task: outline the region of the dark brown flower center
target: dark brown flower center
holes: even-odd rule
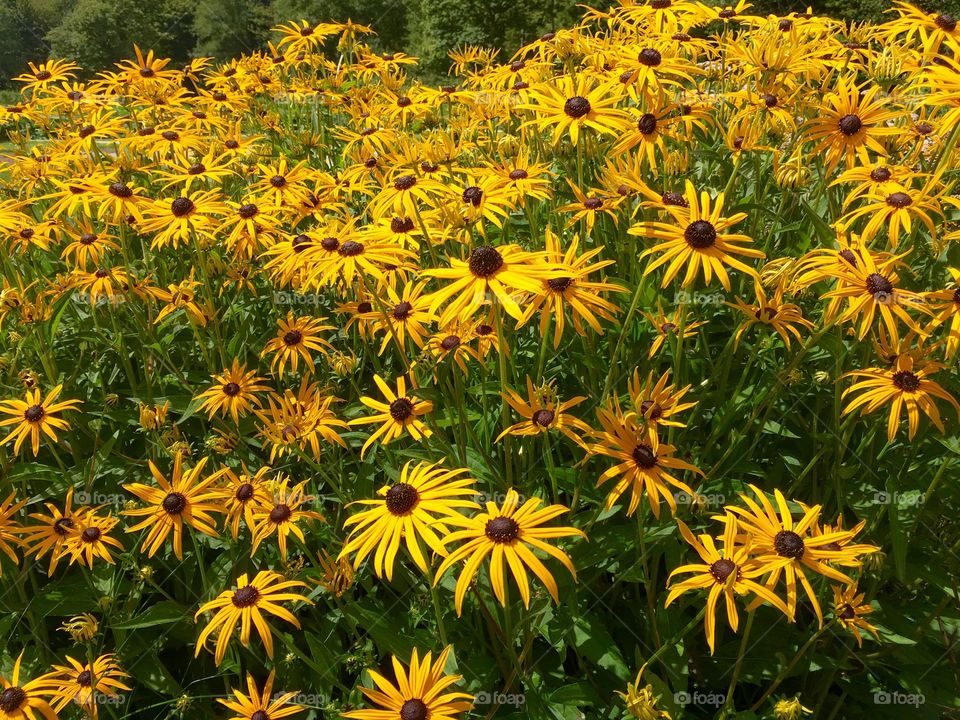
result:
[[[645,469],[649,469],[653,467],[657,464],[657,457],[652,448],[645,443],[641,443],[636,446],[632,452],[632,457],[638,467]]]
[[[650,135],[656,132],[657,128],[657,117],[651,113],[645,113],[639,118],[637,125],[639,131],[644,135]]]
[[[395,190],[404,191],[412,188],[418,183],[415,177],[411,175],[404,175],[397,178],[394,183]]]
[[[648,399],[641,402],[641,406],[640,407],[642,415],[652,420],[656,420],[662,417],[662,408],[657,402]]]
[[[397,483],[390,488],[387,492],[385,498],[386,507],[390,513],[396,516],[402,516],[411,512],[416,506],[420,498],[419,493],[414,486],[406,483]]]
[[[793,22],[789,19],[784,18],[779,21],[778,25],[778,29],[783,32],[787,32],[791,30],[793,26]]]
[[[880,182],[886,182],[891,178],[892,174],[890,170],[886,167],[881,166],[872,170],[870,174],[871,181]]]
[[[855,618],[856,614],[855,610],[852,606],[848,604],[844,604],[838,613],[838,617],[843,620],[851,620]]]
[[[938,27],[947,32],[952,32],[956,29],[957,23],[957,19],[948,14],[941,14],[936,16],[935,23]]]
[[[495,248],[487,246],[481,246],[474,249],[471,254],[468,263],[469,269],[474,276],[485,278],[492,276],[502,268],[504,264],[503,257]]]
[[[885,203],[894,208],[901,209],[910,206],[912,203],[910,196],[903,192],[898,191],[887,196]]]
[[[12,715],[20,710],[27,700],[27,694],[23,689],[17,686],[13,686],[4,690],[0,695],[0,709],[6,713]]]
[[[774,548],[777,554],[783,557],[795,559],[801,558],[805,550],[804,542],[800,535],[790,530],[782,530],[775,535],[774,542]]]
[[[400,710],[400,720],[428,720],[429,716],[429,710],[425,703],[419,699],[411,699],[404,702]]]
[[[324,237],[321,241],[321,247],[325,250],[329,252],[333,252],[338,250],[340,245],[339,241],[336,237]]]
[[[551,278],[546,281],[547,286],[552,290],[556,292],[561,293],[571,286],[573,282],[572,277],[562,277],[558,278]]]
[[[696,220],[688,225],[684,232],[684,239],[690,247],[697,249],[703,249],[711,247],[716,243],[717,235],[715,228],[710,222],[703,220]]]
[[[279,503],[273,508],[269,514],[269,518],[272,523],[277,524],[283,523],[289,520],[292,515],[292,510],[287,504]]]
[[[258,208],[256,205],[248,203],[240,206],[238,210],[238,214],[244,219],[248,219],[252,218],[258,214]]]
[[[470,186],[463,191],[462,196],[463,202],[468,203],[477,208],[481,204],[483,197],[483,193],[482,189],[476,186]]]
[[[448,351],[453,349],[459,346],[461,342],[460,337],[455,335],[447,335],[440,343],[440,347],[444,350]]]
[[[230,397],[235,397],[240,393],[241,389],[240,385],[234,382],[229,382],[224,385],[222,389],[224,394]]]
[[[856,114],[847,114],[838,121],[839,130],[846,136],[851,136],[857,133],[862,127],[862,121]]]
[[[920,122],[915,125],[915,129],[918,134],[923,135],[928,135],[934,131],[934,127],[930,123],[924,122]]]
[[[403,301],[396,305],[392,312],[394,319],[402,321],[409,317],[413,308],[412,304],[406,301]]]
[[[248,585],[237,589],[233,594],[232,599],[232,603],[239,608],[245,608],[254,605],[260,597],[260,593],[256,587]]]
[[[191,165],[187,170],[188,175],[198,175],[203,174],[206,170],[206,166],[202,163],[198,163]]]
[[[411,219],[395,217],[391,221],[390,227],[392,232],[399,234],[408,233],[414,229],[414,223]]]
[[[509,180],[515,181],[529,178],[528,172],[525,169],[519,168],[512,170],[509,174]]]
[[[303,338],[303,336],[301,332],[297,330],[289,330],[283,337],[283,342],[288,346],[294,346],[300,344]]]
[[[893,374],[892,381],[895,387],[906,392],[913,392],[919,389],[920,383],[920,379],[914,372],[903,370],[905,371],[898,371]]]
[[[162,503],[163,510],[171,515],[178,515],[182,513],[186,507],[187,503],[186,497],[182,494],[178,492],[172,492],[167,494]]]
[[[110,193],[116,197],[123,198],[130,198],[133,194],[133,190],[123,183],[117,182],[111,184],[108,189]]]
[[[574,119],[578,119],[589,114],[592,108],[590,103],[585,97],[579,96],[575,96],[566,100],[563,107],[564,113],[568,116]]]
[[[404,397],[392,401],[389,407],[389,412],[392,418],[397,422],[402,422],[409,418],[413,414],[414,408],[414,404],[408,399]]]
[[[250,720],[271,720],[269,714],[265,711],[261,709],[256,711],[250,716]]]
[[[92,683],[93,679],[93,673],[89,670],[85,670],[76,675],[76,682],[81,686],[85,687],[89,687]]]
[[[338,250],[338,254],[345,257],[350,257],[357,256],[363,253],[365,247],[361,243],[351,240],[344,242]]]
[[[549,427],[556,417],[554,411],[547,409],[539,409],[533,413],[532,418],[531,417],[533,423],[541,427]]]
[[[723,19],[729,19],[736,16],[736,11],[732,9],[728,8],[727,9],[721,10],[718,14],[719,17]]]
[[[65,536],[68,535],[68,531],[74,527],[75,525],[74,521],[68,517],[63,517],[55,521],[52,526],[55,533],[61,536]]]
[[[718,583],[723,584],[727,581],[728,577],[737,570],[736,564],[730,559],[723,558],[711,564],[710,569],[710,573]]]
[[[255,490],[254,486],[250,483],[244,483],[236,489],[235,498],[242,502],[247,502],[254,496]]]
[[[173,142],[179,140],[180,136],[178,132],[171,130],[162,132],[161,136],[168,141]]]
[[[844,261],[855,267],[857,264],[855,255],[852,250],[848,249],[842,249],[838,254]]]
[[[520,526],[514,519],[507,517],[497,517],[488,520],[485,526],[485,533],[488,539],[497,544],[506,544],[518,539],[520,532]]]
[[[865,283],[867,292],[875,297],[883,299],[888,296],[894,291],[894,287],[891,281],[887,278],[877,273],[872,273],[867,276]]]
[[[82,127],[78,132],[79,138],[85,138],[95,133],[96,129],[95,126],[89,124]]]
[[[661,195],[661,202],[665,205],[688,207],[689,203],[683,194],[677,192],[669,191]]]
[[[662,61],[662,55],[658,50],[651,48],[644,48],[638,55],[638,61],[642,64],[649,67],[655,67],[660,65]]]
[[[482,323],[477,326],[475,331],[478,336],[485,336],[489,335],[493,333],[493,327],[487,324]]]
[[[183,217],[189,215],[195,208],[193,201],[185,197],[180,197],[171,202],[171,211],[175,217]]]
[[[27,422],[34,423],[38,423],[45,415],[45,409],[40,405],[34,405],[27,408],[24,413],[24,417]]]
[[[587,198],[583,203],[584,207],[589,210],[594,211],[600,209],[603,205],[603,200],[599,198]]]
[[[285,177],[281,175],[275,175],[270,178],[269,182],[272,186],[277,189],[282,188],[288,183]]]
[[[82,542],[91,543],[97,542],[102,537],[102,531],[97,527],[89,527],[84,529],[81,535]]]

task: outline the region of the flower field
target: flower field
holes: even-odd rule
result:
[[[64,58],[29,64],[15,101],[0,108],[0,606],[0,720],[83,719],[363,720],[960,717],[959,401],[960,297],[960,29],[957,18],[896,3],[884,24],[847,24],[807,12],[771,18],[685,0],[627,1],[528,43],[512,57],[480,46],[453,48],[446,85],[422,80],[414,56],[379,51],[372,29],[349,21],[278,25],[268,49],[221,63],[201,57],[182,68],[140,46],[114,68],[81,68]]]

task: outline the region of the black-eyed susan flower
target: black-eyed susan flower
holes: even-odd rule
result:
[[[374,554],[373,568],[376,575],[392,581],[395,558],[401,547],[405,547],[410,557],[422,572],[429,573],[429,564],[423,550],[424,544],[437,555],[447,556],[444,540],[449,531],[444,519],[459,514],[461,510],[480,508],[470,498],[476,495],[473,478],[463,475],[469,471],[463,468],[450,470],[443,468],[440,463],[416,463],[409,461],[402,468],[398,482],[380,487],[378,499],[360,500],[352,503],[369,507],[347,519],[343,526],[350,531],[337,560],[354,555],[353,568],[357,569],[370,554]]]
[[[846,311],[839,312],[838,323],[850,322],[859,323],[857,338],[862,340],[873,325],[878,316],[892,339],[900,336],[898,320],[910,331],[923,336],[923,330],[907,310],[916,310],[929,313],[919,294],[901,287],[896,268],[901,265],[904,255],[874,254],[862,246],[849,261],[847,256],[841,256],[846,262],[833,264],[818,269],[818,276],[837,280],[837,287],[833,290],[823,294],[822,298],[846,300]]]
[[[23,530],[20,524],[14,518],[26,504],[26,500],[17,501],[15,491],[7,497],[0,506],[0,550],[15,563],[19,563],[19,559],[14,548],[20,545],[21,541],[18,536]],[[0,565],[0,573],[2,573],[2,565]]]
[[[251,581],[245,573],[237,579],[235,589],[224,591],[215,599],[201,606],[195,616],[195,622],[203,613],[214,612],[213,618],[206,625],[197,640],[195,657],[206,647],[206,640],[216,633],[215,663],[220,665],[239,621],[241,626],[240,641],[245,648],[250,646],[251,628],[255,628],[263,643],[269,658],[273,657],[273,631],[266,621],[266,616],[273,616],[281,619],[300,629],[300,623],[292,613],[281,604],[287,602],[302,602],[313,605],[311,599],[290,590],[307,586],[303,582],[285,579],[278,573],[262,569]]]
[[[629,115],[616,107],[622,97],[622,91],[617,83],[595,81],[589,73],[581,73],[576,77],[565,75],[551,82],[536,85],[530,92],[530,102],[521,104],[518,109],[533,111],[534,118],[526,123],[542,130],[551,130],[551,141],[556,146],[564,136],[568,134],[572,144],[576,145],[583,130],[587,128],[599,133],[615,135],[629,124]]]
[[[298,523],[307,520],[323,521],[324,517],[320,513],[304,508],[317,500],[315,497],[307,494],[305,490],[306,481],[298,483],[290,488],[290,478],[280,475],[270,483],[273,491],[269,502],[266,507],[253,512],[251,531],[253,537],[252,541],[251,556],[255,555],[258,548],[263,541],[275,534],[282,558],[286,561],[288,535],[292,535],[303,544],[307,541]]]
[[[333,326],[323,324],[323,318],[316,318],[308,316],[295,316],[293,312],[288,312],[286,319],[278,319],[278,333],[265,346],[260,356],[274,355],[270,368],[276,373],[282,375],[285,367],[288,363],[292,372],[296,372],[301,358],[312,371],[316,368],[310,351],[324,351],[333,349],[330,343],[321,336],[322,332],[335,329]]]
[[[218,375],[213,375],[214,385],[199,395],[196,399],[202,399],[199,409],[205,410],[211,419],[218,413],[223,416],[229,413],[235,423],[239,423],[240,417],[259,407],[261,403],[256,393],[267,391],[268,387],[259,383],[265,378],[259,377],[256,370],[247,371],[245,365],[241,365],[239,359],[235,358],[231,368]]]
[[[80,404],[80,400],[70,400],[55,402],[62,390],[63,385],[56,385],[44,398],[38,388],[27,391],[23,400],[15,399],[0,401],[0,414],[8,416],[0,422],[0,427],[15,426],[0,442],[0,446],[13,440],[14,444],[13,454],[18,454],[23,443],[29,438],[34,457],[38,456],[42,435],[54,443],[58,442],[56,431],[68,431],[70,426],[59,414],[76,409]]]
[[[677,307],[672,314],[665,313],[658,300],[658,306],[656,314],[640,311],[655,330],[655,335],[648,351],[648,358],[653,358],[664,346],[668,340],[677,339],[684,340],[694,337],[698,334],[698,328],[706,324],[704,321],[694,320],[691,312],[684,307],[683,303],[679,303]]]
[[[569,313],[576,331],[581,336],[586,334],[585,324],[598,334],[603,334],[603,329],[599,320],[611,321],[618,312],[617,306],[603,297],[604,293],[625,292],[626,288],[618,284],[600,279],[591,280],[589,276],[613,264],[612,260],[592,261],[603,252],[603,247],[593,248],[579,255],[580,239],[578,235],[574,235],[567,250],[563,250],[558,236],[547,227],[545,234],[545,262],[551,266],[549,273],[541,282],[540,290],[532,296],[520,322],[525,322],[539,312],[540,316],[539,327],[541,338],[546,338],[551,319],[555,324],[553,335],[553,348],[559,347],[566,324],[566,318]]]
[[[702,191],[699,198],[692,182],[687,180],[685,193],[686,205],[666,205],[664,209],[676,223],[645,222],[630,228],[629,234],[656,238],[663,241],[641,252],[640,257],[658,256],[647,265],[644,274],[648,275],[658,268],[667,266],[660,286],[666,287],[682,270],[686,270],[681,285],[685,289],[694,283],[698,274],[702,274],[708,285],[715,274],[724,288],[731,290],[726,265],[757,278],[756,270],[734,257],[761,258],[765,256],[761,250],[745,246],[753,241],[746,235],[724,232],[746,218],[746,213],[737,213],[729,217],[723,217],[724,194],[720,193],[712,203],[708,192]]]
[[[850,578],[830,565],[835,562],[848,564],[863,555],[875,552],[877,548],[868,544],[848,544],[856,532],[852,530],[814,534],[813,527],[818,521],[821,509],[819,505],[810,507],[802,505],[803,516],[795,521],[789,504],[779,489],[775,490],[776,509],[760,488],[749,485],[757,500],[744,493],[738,495],[747,508],[734,505],[725,507],[725,511],[736,515],[738,522],[738,542],[751,544],[751,556],[764,567],[766,576],[763,583],[769,589],[776,588],[782,575],[786,585],[786,614],[792,621],[795,615],[798,599],[797,582],[801,585],[822,626],[823,614],[816,593],[806,573],[811,572],[844,584],[851,584]]]
[[[50,558],[47,574],[51,577],[64,553],[65,543],[73,529],[77,527],[79,521],[88,510],[84,507],[73,508],[74,488],[70,487],[67,491],[62,510],[56,504],[49,502],[44,504],[49,514],[32,513],[28,516],[39,524],[23,526],[18,532],[25,547],[27,556],[32,556],[38,560],[49,554]],[[3,530],[0,530],[0,549],[7,551],[3,546]]]
[[[868,166],[873,160],[869,152],[882,156],[887,154],[882,142],[885,137],[900,134],[900,129],[890,121],[900,117],[901,111],[888,106],[884,99],[878,97],[882,87],[875,85],[861,88],[853,75],[842,75],[837,80],[832,91],[827,93],[817,108],[813,118],[802,128],[804,140],[813,143],[811,151],[812,157],[823,154],[827,172],[831,172],[842,160],[847,168],[851,168],[858,162]]]
[[[406,284],[399,292],[388,284],[383,288],[384,296],[375,300],[369,313],[360,314],[359,319],[368,321],[375,330],[385,333],[379,351],[381,355],[392,342],[402,352],[406,350],[408,337],[417,348],[422,348],[426,342],[428,327],[436,319],[436,315],[430,310],[430,296],[423,294],[427,282],[411,283]]]
[[[944,289],[925,293],[924,298],[928,303],[933,314],[925,330],[930,333],[935,329],[945,327],[947,335],[945,341],[945,355],[948,360],[954,357],[960,344],[960,269],[950,267],[946,268],[950,274],[954,287],[948,287]]]
[[[110,514],[104,515],[98,515],[95,510],[81,514],[77,519],[75,527],[71,529],[64,545],[62,555],[69,557],[70,564],[79,563],[89,568],[93,568],[94,560],[98,558],[111,565],[115,562],[110,549],[123,551],[123,545],[119,540],[109,535],[118,526],[119,520]]]
[[[703,563],[682,565],[671,572],[667,583],[671,586],[664,606],[668,606],[681,595],[689,591],[710,589],[707,596],[704,628],[711,655],[715,650],[716,607],[719,601],[723,597],[729,626],[736,634],[739,624],[736,597],[752,594],[788,614],[786,604],[769,589],[755,580],[767,572],[766,567],[750,557],[750,544],[737,545],[737,518],[728,512],[723,516],[724,530],[721,536],[722,546],[718,549],[712,536],[703,533],[697,538],[681,520],[676,521],[684,540],[695,549]],[[694,573],[676,584],[670,582],[676,574]]]
[[[665,371],[655,382],[652,370],[642,381],[638,367],[628,382],[628,391],[635,411],[647,424],[651,435],[657,435],[660,426],[669,427],[686,427],[678,418],[679,414],[696,406],[697,402],[683,402],[683,398],[691,389],[690,385],[680,388],[669,383],[670,371]]]
[[[296,396],[288,388],[281,397],[271,394],[267,396],[267,406],[262,410],[257,410],[256,414],[261,423],[260,435],[270,447],[270,462],[296,448],[303,451],[309,448],[314,458],[319,460],[321,456],[321,442],[347,447],[346,441],[339,435],[338,429],[347,427],[347,423],[336,416],[331,405],[338,399],[320,392],[317,384],[305,378]]]
[[[691,496],[695,493],[689,485],[674,476],[674,471],[683,470],[703,475],[701,471],[693,465],[675,457],[676,447],[661,443],[657,435],[650,432],[643,421],[634,413],[623,414],[618,402],[614,402],[611,408],[599,408],[596,413],[602,429],[593,433],[600,440],[589,447],[591,454],[603,456],[616,460],[617,464],[607,469],[598,480],[598,487],[611,480],[615,481],[605,501],[606,510],[612,508],[624,492],[630,490],[631,495],[626,514],[633,515],[645,493],[655,517],[659,517],[661,497],[675,514],[677,505],[675,495],[678,491]]]
[[[942,368],[941,364],[934,362],[916,362],[910,354],[899,354],[892,367],[850,371],[842,377],[857,378],[856,382],[843,392],[842,397],[852,394],[857,394],[846,406],[843,411],[844,416],[859,409],[862,416],[889,405],[887,428],[888,442],[892,442],[900,425],[902,412],[906,412],[908,423],[908,439],[912,441],[918,429],[921,412],[929,418],[942,434],[946,431],[935,398],[950,403],[960,418],[960,403],[930,376]]]
[[[38,716],[51,720],[58,720],[58,716],[49,703],[52,698],[56,696],[57,684],[47,674],[25,682],[21,681],[20,673],[23,656],[25,651],[21,651],[14,664],[10,679],[0,676],[2,687],[0,694],[0,719],[5,720],[37,720]]]
[[[229,525],[233,539],[238,538],[240,522],[242,518],[248,529],[253,530],[255,513],[270,510],[271,496],[266,484],[266,476],[270,468],[265,466],[258,469],[255,473],[251,473],[245,468],[239,474],[228,468],[225,473],[226,483],[218,489],[223,507],[225,528]]]
[[[868,603],[864,602],[865,594],[858,592],[857,585],[834,585],[832,589],[834,598],[834,617],[839,624],[854,635],[858,647],[862,646],[862,631],[872,634],[876,640],[880,639],[876,628],[865,618],[873,612],[873,607]]]
[[[183,456],[178,452],[174,458],[173,474],[169,482],[152,461],[148,462],[149,469],[159,488],[155,488],[141,483],[123,484],[124,488],[150,506],[142,509],[123,510],[124,516],[143,517],[142,521],[125,529],[129,534],[150,528],[141,545],[141,552],[146,552],[150,558],[160,549],[172,532],[175,556],[182,561],[184,524],[211,537],[217,537],[216,523],[211,513],[222,513],[218,495],[212,485],[226,472],[222,469],[202,478],[207,458],[203,458],[190,470],[183,472]]]
[[[549,277],[550,267],[544,263],[542,253],[527,252],[515,245],[509,245],[496,247],[483,245],[474,248],[466,261],[450,258],[451,267],[425,270],[424,275],[452,281],[432,295],[431,310],[435,311],[444,306],[439,322],[445,325],[458,318],[465,319],[485,305],[496,302],[513,318],[522,319],[523,313],[517,300],[517,293],[537,294],[541,291],[543,281]]]
[[[378,375],[374,375],[374,382],[384,397],[386,402],[367,396],[361,396],[360,400],[365,405],[375,411],[374,415],[349,420],[349,426],[378,423],[382,425],[365,441],[361,451],[361,457],[372,444],[381,438],[384,446],[408,432],[417,441],[432,434],[432,430],[427,427],[420,418],[433,410],[432,402],[418,399],[414,390],[408,393],[407,388],[407,379],[403,376],[398,377],[396,381],[397,387],[396,392]]]
[[[276,670],[271,670],[261,692],[253,675],[247,673],[247,695],[237,689],[232,689],[233,697],[228,699],[218,698],[218,702],[234,713],[228,720],[279,720],[301,713],[306,709],[292,701],[297,695],[296,691],[280,692],[273,692]]]
[[[494,594],[502,606],[507,604],[507,585],[505,568],[509,567],[525,606],[529,608],[531,594],[528,571],[533,573],[544,585],[554,602],[559,602],[558,588],[551,572],[532,551],[537,550],[559,561],[576,580],[576,571],[568,554],[544,541],[565,537],[586,537],[582,531],[573,527],[543,526],[548,522],[569,511],[567,507],[560,505],[551,505],[541,509],[542,500],[536,497],[528,499],[520,506],[520,495],[511,487],[499,508],[495,502],[487,502],[484,511],[473,517],[449,516],[444,521],[451,525],[462,528],[451,533],[444,539],[444,544],[463,542],[448,555],[437,570],[433,585],[438,584],[445,573],[459,563],[464,562],[456,584],[455,603],[457,614],[461,614],[465,595],[485,558],[490,558],[489,575]]]
[[[500,394],[512,409],[521,416],[523,420],[506,428],[497,438],[497,442],[508,435],[527,436],[542,434],[553,430],[561,433],[582,447],[587,447],[583,438],[592,432],[591,428],[583,421],[569,414],[568,411],[586,400],[586,396],[577,396],[561,402],[552,383],[547,383],[535,388],[532,380],[528,375],[526,384],[527,394],[526,399],[510,387]]]
[[[367,670],[377,689],[361,686],[360,691],[379,709],[364,709],[345,712],[343,717],[355,720],[390,720],[397,718],[404,720],[459,720],[473,708],[473,695],[451,690],[462,678],[457,675],[445,675],[445,669],[452,649],[449,645],[434,660],[432,653],[428,652],[421,657],[419,651],[414,647],[408,669],[396,657],[392,658],[394,682],[373,670]]]
[[[766,326],[775,331],[783,340],[785,347],[789,349],[792,334],[799,342],[803,339],[799,328],[812,329],[814,324],[803,317],[801,308],[795,304],[783,301],[783,296],[786,288],[784,283],[779,283],[769,299],[761,283],[755,282],[754,287],[756,303],[749,303],[737,298],[735,303],[725,303],[745,314],[745,319],[739,324],[734,335],[734,349],[738,347],[742,336],[754,325]]]
[[[213,241],[219,226],[218,219],[228,213],[228,207],[221,201],[219,192],[214,190],[197,190],[180,196],[156,200],[144,210],[143,218],[137,227],[140,232],[154,235],[151,246],[155,249],[169,246],[175,249],[192,241],[196,242]]]
[[[94,658],[91,662],[83,663],[68,655],[64,657],[68,665],[54,665],[52,672],[44,677],[55,689],[55,698],[50,702],[55,712],[62,712],[68,705],[77,705],[93,720],[98,720],[100,705],[120,701],[120,692],[132,690],[123,681],[129,676],[119,666],[114,655],[108,653]]]

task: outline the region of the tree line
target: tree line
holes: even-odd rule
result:
[[[0,86],[25,69],[27,61],[40,61],[52,56],[72,59],[85,68],[100,69],[131,55],[134,41],[180,63],[194,56],[212,56],[221,60],[266,47],[272,25],[301,18],[316,21],[350,19],[371,26],[379,33],[373,44],[383,51],[403,50],[421,58],[421,70],[429,76],[443,75],[448,65],[447,50],[467,43],[504,48],[508,52],[554,28],[572,25],[583,11],[572,0],[335,0],[0,0]],[[881,19],[890,5],[889,0],[757,0],[750,12],[782,14],[812,5],[815,11],[857,21]],[[960,0],[946,0],[929,9],[960,14]],[[614,4],[613,0],[585,1],[598,8]]]

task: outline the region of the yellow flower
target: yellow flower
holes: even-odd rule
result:
[[[568,508],[561,505],[552,505],[541,509],[542,500],[534,496],[518,507],[521,498],[514,489],[509,489],[501,506],[487,501],[485,511],[474,517],[448,516],[443,522],[463,529],[449,534],[444,541],[444,545],[463,541],[462,545],[448,555],[438,569],[433,584],[437,585],[448,570],[459,563],[465,562],[456,584],[455,603],[457,614],[461,615],[464,597],[485,558],[490,557],[490,581],[497,600],[505,606],[507,602],[507,587],[505,566],[509,567],[525,606],[529,609],[531,593],[527,571],[531,571],[544,585],[554,602],[559,602],[558,589],[553,575],[533,551],[538,550],[559,561],[576,580],[576,571],[568,555],[544,541],[569,536],[586,537],[582,531],[572,527],[541,527],[547,522],[567,512]]]
[[[55,402],[62,389],[63,385],[57,385],[42,399],[39,389],[27,390],[23,400],[15,399],[0,401],[0,414],[10,416],[0,422],[0,427],[15,425],[9,434],[0,441],[0,446],[14,440],[14,454],[18,454],[25,440],[29,437],[34,458],[39,454],[41,435],[46,435],[52,442],[57,443],[56,430],[67,431],[70,425],[59,416],[62,412],[76,409],[80,403],[79,399]]]
[[[387,402],[381,401],[368,396],[361,396],[361,402],[377,412],[373,415],[349,420],[349,426],[376,423],[383,423],[365,442],[361,451],[361,458],[374,442],[382,437],[384,446],[408,432],[417,442],[433,433],[419,418],[433,411],[433,404],[428,401],[416,399],[414,392],[408,394],[406,377],[401,376],[396,379],[397,389],[395,393],[380,376],[375,374],[373,379]]]
[[[241,625],[240,641],[244,647],[249,647],[251,628],[255,628],[265,647],[268,657],[272,659],[274,648],[272,630],[266,622],[264,615],[272,615],[289,623],[298,629],[300,625],[295,616],[279,603],[297,601],[314,604],[308,597],[289,591],[295,588],[307,586],[301,581],[284,581],[282,575],[272,571],[264,570],[257,573],[251,582],[246,573],[237,578],[236,589],[224,591],[215,599],[201,606],[195,616],[195,622],[204,613],[214,611],[214,616],[202,631],[197,641],[195,656],[199,656],[210,636],[217,633],[215,660],[217,667],[221,664],[238,621]]]

